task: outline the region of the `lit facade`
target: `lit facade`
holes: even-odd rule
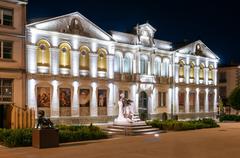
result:
[[[135,113],[137,113],[143,118],[153,118],[160,117],[164,112],[176,115],[181,119],[205,117],[213,117],[217,109],[217,66],[219,59],[203,42],[199,40],[179,48],[174,47],[173,43],[156,39],[153,38],[156,31],[149,23],[135,26],[133,34],[112,31],[108,34],[79,13],[75,12],[70,14],[29,24],[26,28],[27,36],[26,55],[27,87],[26,100],[28,106],[37,110],[43,109],[50,118],[59,123],[78,123],[101,122],[111,121],[118,113],[118,107],[117,103],[121,90],[129,98],[134,101],[135,107]]]

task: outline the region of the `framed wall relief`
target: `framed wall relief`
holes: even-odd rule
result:
[[[37,106],[39,107],[46,108],[50,108],[50,87],[37,87]]]
[[[98,89],[98,115],[107,115],[107,90],[105,89]]]
[[[205,100],[205,93],[204,92],[200,92],[199,95],[199,110],[200,112],[204,112]]]
[[[90,89],[80,89],[79,92],[79,103],[80,109],[79,107],[80,116],[89,116],[90,114],[90,97],[91,99],[90,93]]]
[[[210,91],[208,94],[208,102],[209,108],[209,112],[212,112],[214,109],[214,93]]]
[[[71,89],[69,88],[60,88],[59,91],[59,99],[60,107],[71,107]]]
[[[190,92],[189,95],[189,110],[190,112],[194,112],[195,110],[195,99],[196,97],[195,92]]]
[[[69,88],[59,88],[59,100],[60,112],[60,116],[70,116],[71,114],[71,89]]]
[[[178,95],[179,99],[179,112],[185,112],[185,92],[181,92],[181,90]]]

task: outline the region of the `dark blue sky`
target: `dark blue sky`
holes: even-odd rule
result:
[[[166,40],[174,42],[179,42],[187,39],[191,41],[200,39],[214,52],[221,58],[221,63],[230,63],[231,61],[240,62],[240,46],[239,42],[240,32],[240,10],[237,1],[227,0],[203,0],[199,1],[191,0],[143,0],[143,2],[139,0],[69,0],[62,1],[58,0],[29,0],[27,8],[28,19],[31,19],[45,17],[52,17],[62,15],[73,12],[78,11],[94,23],[106,31],[111,30],[124,31],[130,31],[137,24],[141,24],[147,21],[154,27],[157,29],[155,37],[162,40]]]

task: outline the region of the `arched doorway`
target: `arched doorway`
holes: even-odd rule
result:
[[[146,92],[142,91],[141,93],[140,91],[139,100],[139,116],[141,120],[145,120],[148,119],[148,98]]]

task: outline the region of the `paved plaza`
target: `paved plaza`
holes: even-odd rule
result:
[[[94,141],[72,144],[65,144],[58,148],[44,149],[39,150],[31,147],[12,148],[8,148],[0,146],[0,158],[79,158],[148,158],[158,158],[162,157],[167,158],[224,158],[228,157],[235,158],[233,157],[239,158],[240,146],[240,123],[223,123],[220,128],[178,132],[161,133],[158,137],[151,135],[144,136],[118,137],[108,140]]]

